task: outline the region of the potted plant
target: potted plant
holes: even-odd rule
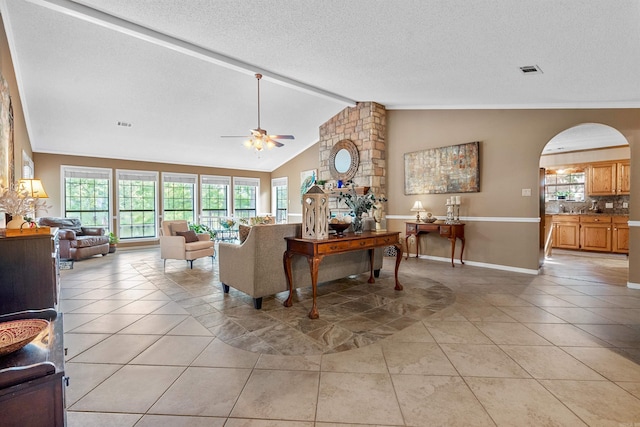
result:
[[[570,195],[570,192],[568,191],[557,191],[556,194],[556,196],[558,200],[563,200],[567,199]]]
[[[216,235],[216,231],[212,229],[206,225],[202,224],[189,224],[189,229],[194,231],[197,234],[208,233],[210,236],[211,240],[215,240]]]
[[[112,232],[110,232],[108,236],[109,238],[109,253],[115,253],[116,251],[117,243],[119,242],[119,238]]]

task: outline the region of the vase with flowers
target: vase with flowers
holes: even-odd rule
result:
[[[378,208],[376,205],[382,202],[386,202],[388,200],[383,197],[376,197],[374,193],[369,189],[364,195],[358,195],[355,187],[351,181],[346,186],[348,190],[347,192],[340,192],[338,196],[338,202],[344,202],[352,212],[353,216],[352,227],[353,231],[357,234],[362,233],[363,229],[363,224],[362,220],[363,214],[369,214],[370,211]]]
[[[0,212],[4,212],[13,218],[8,222],[6,226],[11,229],[20,229],[26,224],[30,227],[35,226],[35,222],[30,218],[31,214],[35,214],[37,210],[47,211],[48,207],[45,202],[38,197],[31,196],[29,192],[18,184],[14,184],[9,187],[0,186]]]

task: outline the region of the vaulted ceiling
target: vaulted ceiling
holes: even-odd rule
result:
[[[599,1],[437,0],[333,0],[311,1],[287,0],[0,0],[0,7],[11,50],[33,150],[39,152],[271,171],[317,142],[319,126],[342,109],[359,101],[375,101],[391,109],[605,108],[640,107],[640,3],[635,0]],[[269,133],[294,134],[296,139],[258,156],[242,147],[243,138],[223,140],[222,135],[247,135],[257,124],[256,71],[265,75],[261,83],[261,124]],[[542,72],[522,73],[523,66],[535,66]]]

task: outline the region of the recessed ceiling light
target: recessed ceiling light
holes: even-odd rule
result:
[[[120,121],[118,121],[117,124],[117,126],[124,127],[132,127],[132,124],[128,122]]]
[[[519,67],[522,73],[523,74],[527,75],[536,74],[541,74],[543,73],[539,66],[535,65],[531,65],[529,66],[523,66]]]

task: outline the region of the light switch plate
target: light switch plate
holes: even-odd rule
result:
[[[530,197],[531,195],[531,189],[522,189],[522,197]]]
[[[624,208],[628,208],[628,202],[623,202],[622,207]]]
[[[609,203],[605,203],[605,208],[613,208],[613,202],[607,202]]]

